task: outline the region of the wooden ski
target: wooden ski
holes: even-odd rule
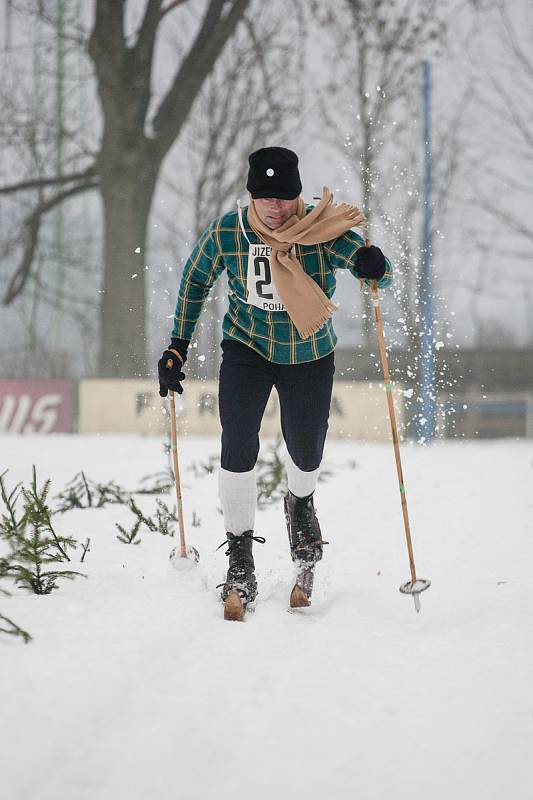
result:
[[[314,579],[314,567],[309,567],[302,570],[298,575],[297,579],[290,596],[290,608],[300,608],[310,606]]]
[[[224,603],[224,619],[230,621],[243,621],[246,611],[246,607],[237,591],[233,590],[229,592],[229,593]]]

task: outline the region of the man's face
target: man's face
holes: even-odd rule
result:
[[[272,230],[279,228],[292,216],[296,213],[298,198],[286,200],[275,198],[258,198],[254,200],[255,207],[260,220]]]

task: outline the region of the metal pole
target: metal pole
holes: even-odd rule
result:
[[[61,177],[63,162],[63,131],[64,101],[64,0],[57,0],[56,5],[56,166],[56,174]],[[63,210],[60,204],[55,211],[54,229],[55,253],[55,299],[53,335],[55,349],[60,348],[61,336],[63,294],[62,290],[63,284]]]
[[[12,45],[12,0],[7,0],[5,8],[5,27],[4,46],[6,50],[10,50]]]
[[[419,441],[431,441],[435,434],[435,413],[433,333],[433,304],[431,262],[432,251],[432,168],[431,131],[431,78],[429,61],[423,61],[423,122],[424,156],[423,207],[423,236],[422,267],[420,283],[421,350],[420,357],[421,406],[418,418],[417,431]]]

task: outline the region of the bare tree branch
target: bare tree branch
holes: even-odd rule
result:
[[[243,21],[248,31],[250,38],[253,43],[254,49],[263,79],[263,84],[269,100],[273,101],[273,95],[271,83],[265,61],[265,57],[264,48],[259,41],[251,22],[245,14],[243,20]]]
[[[521,135],[528,149],[533,150],[533,136],[531,135],[528,122],[523,118],[523,109],[518,107],[510,95],[506,87],[502,85],[500,81],[492,74],[490,81],[508,112],[511,121],[514,125],[516,129]]]
[[[2,301],[3,305],[9,305],[22,291],[30,274],[32,263],[37,246],[42,217],[52,209],[63,202],[68,198],[81,193],[98,187],[98,181],[91,181],[71,187],[40,203],[25,220],[24,225],[26,232],[26,241],[21,261],[10,282]]]
[[[525,224],[522,223],[517,217],[506,211],[503,207],[486,200],[481,199],[478,203],[478,206],[492,215],[501,222],[511,229],[523,236],[528,240],[533,242],[533,230]]]
[[[144,16],[133,51],[139,61],[149,65],[151,63],[156,34],[161,18],[161,10],[162,0],[148,0],[146,7]]]
[[[160,21],[169,13],[176,8],[189,0],[175,0],[166,7],[161,9],[159,17]]]
[[[504,3],[499,0],[497,6],[500,13],[511,49],[514,54],[521,64],[525,71],[529,74],[530,78],[533,78],[533,62],[529,59],[527,57],[517,40],[516,32],[509,16],[508,9],[506,8]]]
[[[147,0],[144,16],[137,37],[137,43],[143,39],[154,39],[160,19],[161,9],[163,0]]]
[[[155,143],[161,159],[177,137],[187,117],[204,79],[205,74],[211,70],[227,41],[234,31],[251,0],[234,0],[229,12],[222,18],[222,12],[225,4],[224,0],[211,0],[198,33],[178,71],[171,87],[162,101],[153,119],[153,128],[156,135]],[[200,70],[199,61],[203,65]]]
[[[22,191],[33,189],[40,189],[47,186],[58,185],[86,179],[97,175],[97,169],[95,164],[84,171],[67,175],[55,176],[47,178],[41,178],[0,187],[0,195],[7,195]]]

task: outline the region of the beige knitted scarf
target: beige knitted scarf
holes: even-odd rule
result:
[[[295,214],[280,227],[275,230],[268,228],[259,218],[252,197],[248,209],[248,221],[254,231],[264,243],[272,248],[270,260],[272,275],[278,293],[290,317],[302,339],[306,339],[318,331],[332,315],[338,306],[329,299],[317,282],[307,274],[294,254],[289,252],[294,244],[310,245],[332,241],[353,227],[363,227],[367,221],[364,215],[357,207],[346,203],[333,204],[333,195],[328,187],[324,187],[322,197],[316,207],[307,214],[304,200],[299,196]]]

